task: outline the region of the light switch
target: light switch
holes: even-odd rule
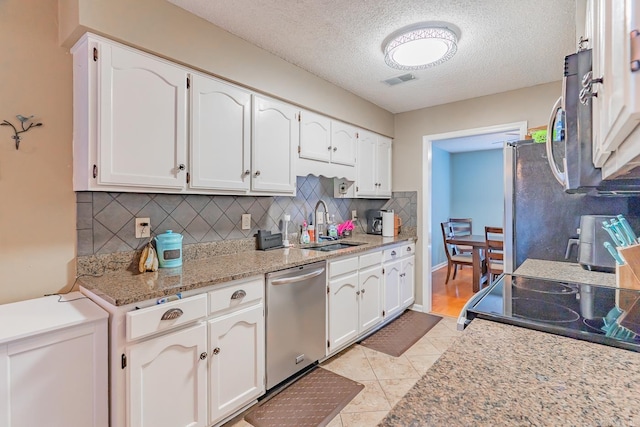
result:
[[[241,226],[242,230],[250,230],[251,228],[251,214],[247,214],[242,214]]]

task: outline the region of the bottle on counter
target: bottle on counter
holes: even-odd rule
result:
[[[303,221],[301,234],[300,243],[302,244],[306,244],[310,243],[310,237],[306,220],[304,221]]]
[[[315,226],[312,224],[311,223],[308,227],[307,231],[308,231],[310,243],[315,241]]]

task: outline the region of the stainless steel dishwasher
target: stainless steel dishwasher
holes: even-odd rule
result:
[[[270,389],[296,373],[314,363],[325,356],[326,292],[326,262],[320,262],[266,274],[266,388]]]

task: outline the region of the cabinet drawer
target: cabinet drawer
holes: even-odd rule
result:
[[[415,243],[406,243],[406,244],[395,246],[391,248],[384,250],[384,262],[386,262],[403,257],[409,256],[415,253]]]
[[[237,307],[241,305],[245,305],[253,302],[258,303],[264,298],[264,278],[250,280],[239,282],[233,282],[228,285],[223,285],[218,289],[213,290],[208,293],[209,297],[210,311],[211,314],[224,310]]]
[[[377,252],[373,252],[368,254],[362,255],[359,258],[359,267],[360,269],[368,267],[373,266],[382,262],[382,257],[383,255],[381,250]]]
[[[331,261],[329,264],[329,276],[330,278],[358,270],[358,256],[350,258],[336,261]]]
[[[207,313],[207,304],[206,295],[202,294],[188,298],[129,312],[126,315],[126,330],[127,340],[131,341],[149,335],[191,322],[198,319],[205,317]],[[164,316],[167,320],[162,320]]]

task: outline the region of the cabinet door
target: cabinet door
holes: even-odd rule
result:
[[[254,95],[253,114],[252,163],[252,182],[251,187],[253,191],[280,193],[295,193],[296,185],[294,170],[294,154],[299,142],[299,129],[296,115],[298,111],[293,106],[272,100],[265,99]]]
[[[314,160],[326,162],[330,162],[331,158],[331,137],[331,119],[311,112],[305,111],[301,113],[300,128],[300,148],[299,157]]]
[[[333,279],[329,282],[328,319],[329,324],[328,329],[330,346],[326,354],[328,354],[338,349],[343,345],[354,339],[358,334],[358,328],[359,322],[358,313],[359,293],[357,296],[358,288],[358,273],[354,272],[338,279]]]
[[[354,166],[355,164],[357,139],[357,132],[356,128],[344,123],[336,121],[331,121],[331,159],[332,163],[342,164],[349,166]]]
[[[378,196],[391,197],[391,174],[392,152],[392,144],[391,139],[380,136],[378,139],[376,161],[376,180],[377,188],[376,192]]]
[[[82,325],[67,329],[44,333],[34,337],[0,345],[0,425],[10,427],[47,426],[55,427],[82,426],[104,427],[108,426],[107,365],[107,327],[105,318],[103,325]]]
[[[251,94],[244,90],[205,76],[193,75],[191,89],[191,152],[190,158],[191,188],[197,188],[248,191],[250,182]]]
[[[384,305],[385,317],[393,316],[395,314],[400,311],[401,305],[401,261],[399,260],[384,264]]]
[[[371,132],[361,131],[359,137],[357,148],[357,173],[356,192],[358,196],[375,196],[377,187],[376,185],[376,165],[377,136]]]
[[[117,46],[101,43],[98,56],[99,66],[98,93],[99,117],[98,184],[169,188],[184,188],[186,184],[186,160],[187,74],[185,70],[150,56]]]
[[[210,407],[209,423],[214,423],[244,406],[264,393],[265,389],[265,327],[263,306],[261,304],[242,310],[209,321],[209,375]]]
[[[414,291],[415,293],[415,256],[414,255],[402,260],[400,290],[401,310],[409,306],[414,302],[415,298]]]
[[[207,392],[206,359],[199,358],[206,353],[206,324],[200,323],[195,326],[133,345],[128,350],[127,382],[129,387],[128,404],[128,425],[139,427],[160,427],[207,426]]]
[[[359,288],[360,292],[359,299],[359,324],[361,333],[371,328],[383,320],[382,311],[383,313],[383,280],[382,269],[379,265],[375,267],[359,271]]]

